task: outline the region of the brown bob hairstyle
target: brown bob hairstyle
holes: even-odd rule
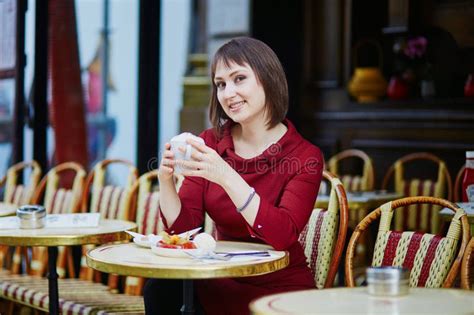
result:
[[[277,56],[271,48],[261,41],[247,37],[239,37],[233,39],[221,46],[215,54],[212,61],[211,68],[212,89],[210,103],[210,120],[218,135],[222,135],[222,127],[229,118],[225,113],[220,104],[217,97],[217,88],[214,81],[217,66],[221,61],[225,66],[229,67],[231,63],[235,63],[241,66],[248,64],[255,74],[258,81],[262,86],[265,94],[265,110],[269,118],[266,123],[269,129],[273,127],[285,119],[288,109],[288,87],[286,77],[282,66]]]

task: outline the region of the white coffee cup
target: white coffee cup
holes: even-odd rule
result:
[[[174,154],[174,160],[183,160],[187,161],[191,159],[191,155],[193,150],[192,146],[186,142],[189,138],[190,139],[194,140],[203,144],[205,143],[203,139],[192,134],[193,133],[185,132],[171,138],[170,142],[171,146],[171,150]],[[176,164],[174,168],[174,174],[178,174],[182,173],[182,167]],[[184,153],[179,149],[184,147],[185,151]]]

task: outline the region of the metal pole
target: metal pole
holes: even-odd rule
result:
[[[58,248],[54,246],[48,248],[48,270],[49,268],[48,277],[48,287],[50,300],[49,301],[49,312],[54,315],[59,314],[59,305],[58,282],[58,276],[56,268],[58,252]]]
[[[40,165],[42,169],[46,172],[48,168],[47,157],[47,137],[48,115],[47,90],[48,88],[48,33],[48,14],[49,0],[45,0],[40,3],[36,3],[35,12],[35,25],[34,70],[33,105],[34,109],[33,120],[33,157]]]

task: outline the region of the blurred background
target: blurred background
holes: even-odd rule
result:
[[[306,138],[321,147],[326,157],[346,149],[355,148],[363,150],[372,157],[376,171],[376,182],[380,183],[384,170],[402,155],[422,150],[444,158],[451,173],[455,174],[465,161],[464,151],[474,148],[474,0],[384,0],[378,1],[322,0],[68,0],[0,0],[0,175],[16,161],[36,159],[46,169],[61,162],[75,160],[88,167],[105,158],[123,158],[138,166],[140,172],[157,168],[162,145],[180,131],[200,132],[209,126],[207,111],[210,83],[208,72],[208,62],[218,47],[234,36],[252,36],[262,40],[274,49],[284,65],[290,88],[290,108],[288,116]]]

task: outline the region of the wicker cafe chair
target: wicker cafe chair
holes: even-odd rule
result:
[[[353,192],[370,191],[374,190],[375,175],[372,159],[363,151],[355,149],[348,149],[340,152],[330,158],[327,164],[329,171],[331,172],[340,178],[347,192]],[[367,209],[352,209],[349,212],[349,226],[354,227],[367,213]],[[351,165],[352,162],[354,164],[362,162],[361,174],[348,174],[344,172],[343,166]]]
[[[329,171],[336,175],[341,179],[347,192],[369,191],[374,189],[374,169],[372,159],[363,151],[355,149],[348,149],[350,150],[345,150],[331,157],[327,163]],[[352,162],[355,160],[361,160],[363,164],[362,174],[358,175],[350,174],[342,174],[341,169],[341,164]]]
[[[4,187],[4,192],[2,202],[16,206],[19,206],[31,203],[32,196],[41,176],[41,168],[37,162],[34,160],[30,162],[20,162],[8,168],[7,174],[0,179],[0,187]],[[9,255],[9,246],[0,246],[0,267],[5,266],[7,269],[0,271],[3,273],[19,273],[21,265],[21,248],[16,248],[13,255]],[[30,172],[24,185],[20,183],[21,173],[28,170]],[[27,259],[26,251],[22,255]]]
[[[73,162],[65,162],[54,167],[43,177],[36,190],[32,200],[32,204],[40,204],[42,199],[45,208],[48,214],[58,214],[75,213],[79,211],[86,172],[80,164]],[[58,249],[57,271],[60,278],[64,278],[67,271],[70,277],[75,277],[74,264],[71,250],[67,247],[61,246]],[[32,247],[31,268],[28,273],[37,276],[44,276],[47,269],[47,256],[45,247]],[[71,186],[70,190],[65,186]]]
[[[463,165],[458,172],[455,179],[454,190],[454,201],[456,202],[460,202],[462,199],[462,183],[466,167]]]
[[[141,176],[136,183],[132,186],[131,191],[132,196],[136,198],[136,203],[133,197],[131,200],[132,204],[131,209],[133,211],[135,207],[132,205],[136,205],[136,209],[136,213],[132,212],[135,216],[138,227],[138,232],[145,235],[152,234],[157,234],[165,229],[161,216],[159,201],[159,191],[158,186],[154,184],[158,176],[158,171],[154,170],[146,173]],[[141,295],[145,280],[142,278],[129,276],[125,278],[124,294],[132,295]],[[185,177],[179,175],[174,176],[176,190],[179,191],[179,190]]]
[[[468,244],[465,251],[461,266],[461,288],[470,290],[474,289],[474,236]]]
[[[452,182],[451,177],[444,161],[432,154],[423,152],[406,155],[397,160],[389,169],[383,178],[382,189],[387,189],[393,177],[394,190],[406,197],[411,196],[430,196],[452,200]],[[407,207],[397,210],[395,214],[395,229],[400,230],[408,229],[436,233],[439,231],[439,212],[441,208],[432,204],[423,205],[413,205],[412,208],[417,207],[422,207],[421,211],[412,211]],[[434,165],[433,174],[437,173],[436,178],[431,179],[409,178],[406,173],[407,164],[418,166],[420,162],[423,163],[423,171],[429,172],[430,166]]]
[[[138,177],[138,170],[131,162],[120,159],[106,159],[96,164],[92,171],[88,174],[83,195],[81,208],[82,212],[101,213],[101,218],[112,219],[117,219],[134,221],[135,219],[129,212],[132,185],[134,184]],[[106,182],[109,176],[108,170],[112,165],[124,167],[128,170],[127,180],[123,186],[114,185]],[[100,281],[99,276],[101,274],[88,267],[85,259],[85,255],[88,250],[95,247],[92,245],[85,245],[83,251],[83,255],[81,262],[80,278],[84,280],[92,280],[95,276],[97,281]]]
[[[4,196],[2,202],[9,203],[16,205],[22,205],[30,203],[37,185],[41,176],[41,168],[35,160],[30,162],[20,162],[10,167],[7,171],[7,175],[0,179],[0,187],[5,186]],[[28,180],[26,184],[19,184],[19,175],[21,171],[24,171],[28,169],[31,170]]]
[[[389,202],[376,209],[366,216],[357,226],[348,244],[345,267],[347,286],[354,287],[353,260],[356,244],[361,234],[375,221],[380,217],[378,233],[372,262],[372,266],[396,266],[410,269],[410,287],[430,287],[434,288],[445,287],[451,287],[459,271],[463,255],[470,237],[469,226],[465,212],[455,204],[444,199],[433,197],[422,197],[418,196],[403,198]],[[390,226],[392,222],[393,210],[405,206],[423,204],[437,205],[449,208],[455,212],[445,237],[421,232],[403,231],[391,231]],[[418,207],[410,211],[421,211]]]
[[[332,287],[338,268],[342,253],[344,248],[347,231],[348,215],[348,204],[344,187],[339,179],[334,175],[327,171],[323,171],[323,177],[330,182],[331,188],[329,204],[327,209],[314,209],[306,226],[300,235],[299,240],[303,247],[309,265],[313,273],[316,285],[318,289]]]
[[[133,186],[132,185],[131,192],[132,196],[136,196],[136,213],[134,214],[138,228],[138,232],[145,235],[152,234],[157,234],[165,229],[161,219],[159,201],[159,192],[158,187],[154,185],[154,181],[157,180],[158,172],[159,171],[155,170],[143,174]],[[141,295],[145,280],[143,278],[135,277],[125,277],[124,294],[137,295]],[[130,210],[134,210],[133,205]],[[132,197],[131,202],[134,201]]]

